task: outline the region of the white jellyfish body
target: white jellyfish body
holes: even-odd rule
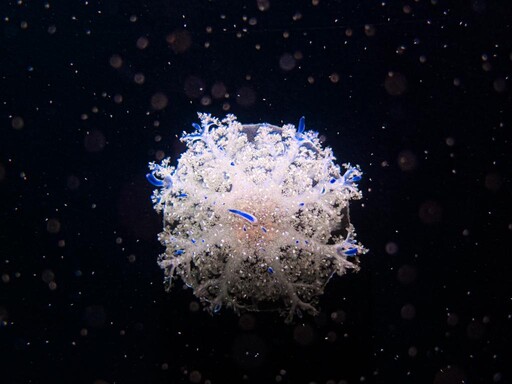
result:
[[[159,259],[159,265],[164,269],[169,289],[173,280],[179,277],[212,312],[216,312],[223,306],[239,310],[278,310],[291,320],[296,312],[305,311],[315,315],[318,297],[333,274],[344,275],[348,269],[357,269],[357,256],[367,251],[354,240],[355,233],[349,219],[348,208],[350,200],[362,198],[356,183],[362,178],[360,169],[344,163],[343,168],[334,163],[335,159],[329,147],[323,148],[316,132],[306,131],[302,117],[297,130],[293,125],[276,126],[267,124],[241,125],[232,114],[221,120],[206,114],[199,114],[201,125],[194,124],[195,130],[192,134],[183,133],[181,140],[188,146],[174,167],[167,158],[159,164],[151,163],[147,180],[159,187],[152,196],[155,209],[163,214],[164,230],[158,237],[166,249]]]

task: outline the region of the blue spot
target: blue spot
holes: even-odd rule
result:
[[[353,176],[352,179],[353,182],[357,182],[361,180],[363,178],[360,176]]]
[[[216,304],[213,310],[214,313],[218,313],[220,310],[222,306],[221,304],[217,304],[217,306]]]
[[[296,240],[295,243],[298,244],[299,244],[299,240]]]
[[[155,177],[153,173],[149,173],[145,175],[147,179],[152,185],[159,187],[163,186],[164,185],[164,181]]]
[[[326,192],[326,191],[325,187],[322,187],[322,189],[320,193],[322,194],[320,195],[324,195]]]
[[[195,244],[196,242],[196,240],[192,238],[191,241],[191,242]]]
[[[188,195],[186,193],[182,193],[177,196],[179,198],[186,198]]]
[[[262,226],[261,228],[264,233],[267,233],[267,229],[266,228]]]
[[[268,271],[269,274],[273,274],[274,272],[273,268],[272,267],[268,267],[267,271]]]
[[[336,182],[336,179],[335,178],[331,178],[329,182],[332,184]]]
[[[299,203],[299,206],[304,206],[305,204],[306,203],[303,202]]]
[[[202,131],[202,129],[200,125],[196,123],[192,123],[192,126],[198,131]]]
[[[175,255],[180,255],[184,253],[184,250],[183,249],[180,249],[175,251],[174,252]]]
[[[238,215],[251,223],[255,223],[257,222],[257,218],[254,216],[246,212],[240,210],[232,209],[228,209],[228,211],[237,215]]]
[[[236,165],[235,164],[233,161],[229,164],[232,166]]]

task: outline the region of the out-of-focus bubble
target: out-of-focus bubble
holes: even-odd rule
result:
[[[4,284],[5,282],[5,284],[10,282],[10,275],[6,273],[5,273],[1,275],[1,279]]]
[[[388,255],[393,255],[397,253],[399,248],[397,244],[394,242],[388,242],[385,247],[385,250]]]
[[[294,21],[298,21],[301,20],[303,16],[302,15],[300,12],[296,12],[292,17],[293,22]]]
[[[0,306],[0,322],[4,323],[7,322],[9,316],[8,312],[6,308],[2,306]]]
[[[133,79],[136,84],[140,85],[144,84],[145,80],[145,75],[142,73],[136,73],[133,78]]]
[[[484,0],[472,0],[471,2],[471,6],[472,10],[478,13],[481,13],[485,11],[486,7],[486,1]]]
[[[111,56],[109,60],[110,65],[114,68],[117,69],[121,68],[123,64],[123,60],[120,55],[116,54],[115,54]]]
[[[493,83],[493,87],[496,92],[501,93],[505,92],[507,87],[506,86],[506,80],[503,78],[496,78]]]
[[[454,145],[455,143],[455,139],[452,137],[447,137],[445,141],[447,146],[451,146],[450,147]]]
[[[123,101],[123,96],[119,94],[115,94],[113,98],[113,101],[117,104],[121,104]]]
[[[200,309],[201,308],[199,303],[196,301],[191,301],[189,304],[189,311],[195,313],[197,313]]]
[[[479,321],[474,320],[469,323],[466,329],[466,332],[469,339],[477,341],[481,340],[484,338],[486,330],[484,324],[483,324]]]
[[[104,307],[99,305],[91,305],[86,308],[84,315],[85,321],[88,326],[96,328],[103,327],[106,321],[106,313]]]
[[[179,30],[171,33],[165,38],[167,42],[175,53],[180,54],[186,52],[190,47],[192,43],[192,38],[190,33],[186,30]]]
[[[57,29],[55,25],[50,25],[52,26],[49,26],[47,30],[48,34],[52,35],[55,34]]]
[[[159,161],[160,161],[166,156],[165,152],[161,150],[157,150],[155,153],[155,159]]]
[[[150,102],[152,109],[159,111],[164,109],[167,107],[168,103],[168,99],[166,95],[160,92],[156,92],[151,98]]]
[[[315,78],[312,76],[308,76],[307,80],[309,84],[314,84],[315,82]]]
[[[248,22],[249,25],[254,26],[257,24],[257,18],[253,17],[249,19]]]
[[[416,279],[417,275],[417,272],[415,267],[408,265],[402,265],[398,270],[397,274],[397,278],[400,283],[406,285],[413,283]]]
[[[87,152],[98,152],[102,150],[105,146],[106,144],[106,139],[104,135],[101,131],[97,130],[93,130],[86,135],[84,139],[84,146]]]
[[[419,217],[422,222],[426,224],[432,224],[440,222],[442,218],[442,208],[437,202],[429,200],[424,202],[420,205],[419,212]]]
[[[416,357],[418,352],[417,348],[415,346],[411,346],[408,350],[408,353],[409,357]]]
[[[61,228],[61,225],[59,220],[55,218],[54,218],[47,220],[47,224],[46,226],[48,233],[53,234],[55,234],[59,232]]]
[[[293,70],[296,64],[296,61],[292,55],[288,53],[284,53],[280,58],[279,61],[279,65],[282,70],[287,71]]]
[[[387,75],[384,82],[384,86],[388,94],[394,96],[398,96],[403,94],[407,89],[407,82],[405,76],[400,73],[390,71]]]
[[[80,187],[80,182],[79,178],[73,175],[69,175],[67,179],[67,183],[66,184],[69,189],[74,190],[78,189],[79,185]]]
[[[24,120],[22,117],[18,116],[14,116],[11,121],[11,127],[17,130],[21,130],[24,126]]]
[[[320,1],[321,0],[312,0],[311,2],[313,6],[315,6],[319,5]]]
[[[327,333],[326,337],[326,341],[330,342],[328,343],[335,343],[338,337],[337,333],[333,331],[331,331]]]
[[[256,100],[256,95],[253,89],[249,87],[245,86],[238,89],[236,96],[236,100],[238,104],[244,107],[248,107],[254,104]]]
[[[494,192],[498,191],[501,188],[502,184],[502,179],[501,175],[495,172],[490,172],[492,173],[488,173],[485,177],[485,187],[490,190]]]
[[[364,26],[364,32],[367,37],[373,37],[375,35],[376,31],[376,30],[375,26],[367,24],[367,25]]]
[[[293,334],[294,340],[300,345],[305,346],[309,345],[313,342],[315,338],[315,334],[313,329],[311,326],[307,325],[299,325],[295,327]]]
[[[454,78],[453,82],[454,86],[458,86],[457,87],[461,85],[461,80],[458,78]]]
[[[212,87],[211,89],[211,93],[213,98],[218,99],[224,98],[227,92],[225,85],[221,82],[215,82]]]
[[[408,150],[404,150],[399,153],[397,161],[399,166],[401,170],[406,172],[415,170],[417,166],[417,160],[416,156],[412,151]]]
[[[136,255],[132,254],[131,253],[128,257],[129,264],[130,263],[134,263],[136,260]]]
[[[258,10],[264,12],[262,11],[267,11],[270,7],[270,1],[268,0],[257,0],[257,4]]]
[[[192,383],[200,383],[202,378],[202,376],[200,372],[196,370],[190,372],[189,377],[189,381]]]
[[[0,182],[1,182],[5,179],[6,175],[6,170],[3,164],[1,162],[0,164]]]
[[[414,319],[415,315],[416,315],[416,311],[415,307],[411,304],[405,304],[401,309],[401,317],[405,320],[410,320]]]
[[[333,83],[335,84],[339,82],[340,78],[339,74],[335,72],[330,75],[329,76],[329,80]]]
[[[145,37],[140,37],[137,39],[136,46],[137,48],[142,50],[148,47],[149,43],[149,40]]]
[[[409,5],[404,5],[402,8],[403,13],[406,14],[410,14],[412,11],[412,7]]]
[[[242,315],[239,319],[238,324],[240,328],[241,329],[245,331],[251,331],[255,329],[256,325],[256,321],[255,317],[251,314],[246,313]]]
[[[200,102],[202,106],[207,106],[211,105],[212,101],[211,97],[208,95],[206,95],[202,97]]]
[[[42,271],[41,277],[42,281],[48,284],[54,280],[55,279],[55,275],[53,271],[51,269],[47,269]]]
[[[350,28],[346,28],[345,33],[345,34],[347,37],[351,37],[353,34],[353,30]]]
[[[427,59],[428,58],[424,55],[421,55],[419,58],[420,63],[422,64],[426,63]]]
[[[482,63],[482,67],[483,71],[487,72],[491,71],[492,67],[491,63],[487,61],[486,61]]]
[[[198,98],[203,95],[205,87],[204,83],[199,77],[193,76],[189,76],[185,81],[184,85],[184,89],[186,96],[192,99],[197,98]]]
[[[50,281],[48,284],[48,288],[53,291],[57,289],[57,283],[54,281]]]
[[[337,323],[343,323],[346,319],[346,313],[342,310],[338,310],[336,311],[331,313],[331,320]]]

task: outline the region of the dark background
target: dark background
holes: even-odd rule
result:
[[[0,9],[0,383],[8,383],[396,383],[510,383],[512,318],[511,259],[511,124],[512,6],[506,1],[353,1],[206,1],[208,0],[1,2]],[[352,205],[351,214],[360,241],[371,250],[361,260],[361,272],[331,280],[321,301],[321,314],[315,318],[306,316],[287,326],[277,314],[248,314],[239,318],[227,309],[213,317],[201,310],[191,292],[177,287],[169,294],[164,291],[163,275],[155,261],[163,249],[156,238],[162,223],[150,203],[151,186],[144,180],[148,162],[170,155],[174,161],[183,149],[176,136],[196,122],[198,110],[221,116],[233,112],[241,122],[297,123],[304,114],[308,128],[320,131],[341,162],[358,163],[366,174],[360,185],[365,197]]]

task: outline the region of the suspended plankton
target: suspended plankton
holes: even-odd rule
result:
[[[155,210],[163,215],[164,230],[158,236],[166,250],[159,258],[159,265],[164,269],[168,289],[177,278],[186,284],[211,312],[218,312],[222,306],[241,311],[278,310],[290,321],[303,311],[313,314],[317,313],[318,299],[330,278],[358,268],[358,256],[366,252],[365,248],[355,240],[355,231],[349,219],[349,201],[362,198],[357,184],[361,179],[361,169],[350,164],[336,165],[331,148],[321,146],[317,132],[305,131],[305,119],[301,118],[298,127],[288,124],[281,127],[268,124],[240,124],[232,114],[221,120],[206,114],[198,114],[202,124],[193,124],[193,133],[183,133],[181,139],[188,147],[173,167],[166,158],[159,164],[151,163],[147,180],[157,187],[152,196]]]

